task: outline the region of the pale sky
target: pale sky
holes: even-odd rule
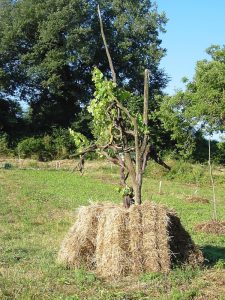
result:
[[[186,75],[190,80],[194,73],[196,61],[207,58],[207,56],[204,50],[213,44],[225,45],[225,0],[156,0],[159,11],[164,11],[169,19],[166,28],[167,32],[162,35],[163,47],[167,48],[167,56],[162,61],[161,65],[165,70],[167,74],[172,78],[165,91],[172,95],[175,89],[184,87],[181,80]]]

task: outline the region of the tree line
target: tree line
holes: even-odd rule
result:
[[[124,105],[134,114],[143,111],[143,76],[145,68],[151,71],[149,82],[150,89],[149,98],[149,122],[150,136],[153,146],[152,153],[158,161],[165,153],[184,158],[190,158],[202,161],[207,160],[207,142],[204,137],[205,132],[210,134],[219,130],[223,131],[225,122],[224,90],[225,82],[225,52],[224,47],[212,46],[207,50],[210,58],[197,63],[195,76],[192,81],[186,81],[186,90],[177,92],[174,96],[164,95],[163,90],[168,82],[168,76],[160,67],[160,62],[166,51],[161,44],[160,34],[164,32],[167,21],[165,13],[159,13],[153,1],[145,0],[138,1],[74,0],[49,0],[43,1],[35,0],[0,0],[0,152],[9,151],[28,157],[34,155],[43,160],[67,157],[76,150],[67,129],[70,128],[81,133],[89,139],[93,139],[93,128],[92,117],[86,108],[93,97],[94,86],[91,79],[92,70],[97,66],[108,79],[111,74],[101,37],[98,16],[96,12],[97,4],[100,4],[105,31],[117,78],[117,85],[133,95],[124,99]],[[225,144],[213,142],[212,148],[219,162],[225,163]]]

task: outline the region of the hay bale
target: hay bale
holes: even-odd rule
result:
[[[168,220],[167,213],[166,209],[162,206],[157,205],[152,202],[146,202],[140,206],[135,206],[131,207],[129,215],[130,227],[130,253],[132,260],[132,265],[131,274],[138,274],[142,272],[152,271],[155,272],[161,271],[166,272],[170,269],[170,254],[168,244],[168,236],[167,232]]]
[[[137,275],[143,272],[167,272],[172,268],[174,264],[189,263],[195,264],[203,262],[203,257],[200,251],[196,248],[189,235],[182,226],[179,219],[174,212],[169,211],[166,207],[150,202],[146,202],[140,206],[133,205],[128,209],[108,203],[102,204],[93,204],[79,209],[76,222],[67,235],[62,244],[58,256],[58,261],[69,267],[77,268],[84,265],[89,270],[95,271],[98,276],[105,278],[112,277],[116,278],[131,275]]]
[[[140,206],[132,206],[129,210],[128,220],[129,234],[129,241],[130,239],[128,250],[129,248],[131,262],[130,265],[130,272],[133,274],[138,274],[144,271],[144,267],[143,260],[144,262],[143,251],[143,238],[142,217],[142,212],[140,208]]]
[[[77,212],[77,220],[75,224],[71,228],[62,243],[58,256],[58,262],[65,264],[70,267],[78,268],[82,265],[87,265],[90,269],[94,269],[96,264],[94,254],[96,246],[96,239],[98,224],[98,219],[103,209],[103,206],[97,205],[90,205],[92,206],[83,207],[79,208]]]
[[[109,273],[112,277],[120,275],[123,276],[127,275],[129,264],[129,257],[127,249],[128,249],[129,245],[126,220],[127,220],[127,213],[124,209],[118,208],[105,209],[100,217],[98,227],[96,243],[96,273],[103,277],[108,277]]]
[[[169,219],[167,215],[167,211],[164,207],[157,205],[153,203],[151,204],[149,203],[143,211],[143,227],[145,230],[145,236],[143,236],[143,241],[146,242],[146,251],[144,248],[144,252],[146,257],[145,270],[149,271],[150,270],[157,272],[161,271],[162,272],[168,272],[170,269],[170,255],[168,229],[169,223]],[[154,242],[153,246],[150,242],[150,237]],[[148,227],[144,228],[147,221],[148,223]],[[150,250],[154,248],[154,252]]]

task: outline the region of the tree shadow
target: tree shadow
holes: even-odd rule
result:
[[[213,267],[220,259],[225,260],[225,247],[221,247],[209,245],[206,245],[201,248],[201,249],[203,253],[205,260],[205,265]]]

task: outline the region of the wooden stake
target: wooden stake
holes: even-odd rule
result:
[[[161,196],[162,192],[162,181],[160,181],[159,186],[159,193]]]
[[[213,214],[212,216],[214,221],[217,221],[217,211],[216,202],[215,187],[214,180],[212,172],[211,157],[211,141],[209,137],[208,149],[209,147],[209,160],[208,162],[209,166],[209,170],[212,187],[213,197]]]

